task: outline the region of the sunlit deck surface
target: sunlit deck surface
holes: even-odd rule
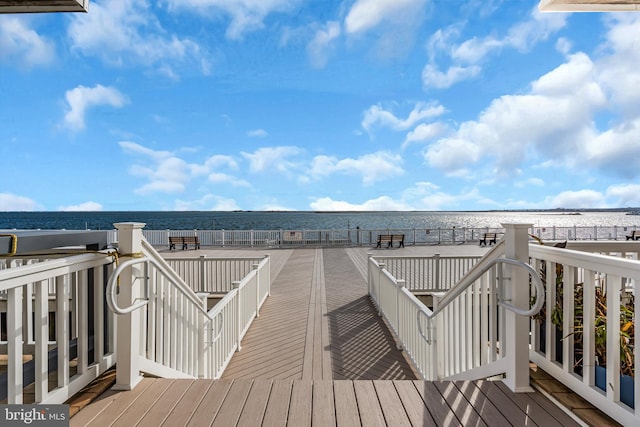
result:
[[[501,381],[421,382],[367,297],[366,280],[366,248],[332,248],[328,249],[280,249],[272,251],[272,292],[242,342],[242,350],[236,353],[220,380],[181,380],[146,378],[133,390],[125,392],[107,391],[72,418],[71,425],[175,426],[190,425],[286,425],[293,426],[316,425],[391,425],[395,426],[410,425],[519,425],[569,426],[578,424],[540,393],[512,394]],[[209,256],[229,256],[246,255],[247,251],[226,250],[221,253],[217,251],[191,251],[192,255],[205,253]],[[397,255],[396,251],[378,251],[379,254]],[[171,256],[186,255],[181,251],[174,251]]]

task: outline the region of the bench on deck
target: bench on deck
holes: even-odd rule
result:
[[[626,240],[640,240],[640,230],[633,230],[631,234],[626,236]]]
[[[182,245],[182,237],[180,236],[169,236],[169,249],[172,250],[176,248],[176,244],[178,244]]]
[[[182,237],[183,241],[183,250],[184,250],[188,249],[188,245],[194,245],[194,249],[200,249],[200,245],[199,240],[197,236],[184,236]]]
[[[393,247],[393,242],[399,242],[398,247],[404,247],[404,234],[393,235],[389,234],[380,234],[377,239],[377,243],[376,247],[381,248],[383,243],[387,244],[386,248]]]
[[[480,240],[479,246],[486,246],[488,242],[489,246],[493,245],[491,244],[496,244],[497,240],[497,233],[484,233],[483,237]]]
[[[200,249],[200,245],[199,240],[197,236],[169,236],[169,249],[172,250],[176,248],[176,244],[180,244],[183,250],[188,249],[188,245],[194,245],[194,249]]]

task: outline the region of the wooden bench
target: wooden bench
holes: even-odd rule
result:
[[[490,247],[492,244],[496,244],[497,240],[497,233],[484,233],[483,237],[480,240],[480,246],[486,246],[487,244],[488,243]]]
[[[633,230],[631,234],[626,236],[626,240],[640,240],[640,230]]]
[[[392,245],[392,235],[383,234],[379,234],[381,235],[378,235],[376,248],[381,248],[383,243],[385,243],[388,245],[385,247],[391,247]]]
[[[391,245],[392,247],[394,242],[398,242],[398,248],[400,247],[404,247],[404,241],[405,235],[403,234],[399,234],[401,235],[393,235]]]
[[[188,245],[194,245],[194,249],[200,249],[200,245],[199,240],[197,236],[169,236],[169,249],[172,250],[176,248],[176,244],[180,244],[183,250],[188,249]]]
[[[395,235],[385,234],[378,235],[376,248],[381,248],[383,243],[387,244],[386,248],[393,247],[393,242],[399,242],[398,247],[404,247],[404,234]]]
[[[180,236],[169,236],[169,249],[172,250],[176,248],[176,244],[178,244],[182,245],[183,243],[182,237]]]
[[[183,236],[182,239],[183,246],[183,250],[184,250],[188,249],[188,245],[194,245],[194,249],[200,249],[200,245],[199,240],[197,236]]]

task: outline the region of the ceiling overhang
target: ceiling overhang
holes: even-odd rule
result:
[[[640,0],[540,0],[538,7],[541,12],[600,12],[633,11],[640,11]]]
[[[0,0],[0,13],[34,13],[57,12],[88,12],[89,0]]]

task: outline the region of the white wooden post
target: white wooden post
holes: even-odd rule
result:
[[[241,351],[241,335],[242,327],[241,323],[242,315],[242,305],[240,288],[239,287],[241,282],[239,281],[232,282],[232,287],[237,290],[236,301],[236,328],[237,350],[238,352]]]
[[[136,310],[129,314],[118,316],[117,323],[117,360],[116,383],[113,387],[114,390],[131,390],[141,381],[142,377],[139,371],[140,337],[140,310]],[[144,223],[118,223],[113,225],[118,229],[119,240],[118,245],[121,261],[141,252],[142,230],[145,225]],[[118,303],[121,307],[129,307],[139,295],[139,286],[133,287],[137,284],[136,277],[140,276],[140,267],[132,266],[129,274],[123,273],[120,277]]]
[[[400,296],[402,289],[406,287],[405,279],[397,279],[396,300],[396,316],[397,334],[399,339],[397,341],[397,350],[403,350],[402,341],[403,336],[403,332],[401,328],[400,300]]]
[[[255,297],[255,318],[259,317],[260,297],[260,273],[258,269],[259,267],[259,263],[255,263],[253,264],[252,265],[252,270],[256,270],[256,276]]]
[[[508,310],[504,310],[505,328],[506,336],[502,338],[505,340],[506,355],[510,360],[507,369],[507,374],[504,382],[514,392],[533,392],[529,384],[529,331],[530,319],[516,314]],[[519,308],[526,308],[529,304],[529,275],[524,269],[505,265],[506,275],[509,280],[504,285],[504,297],[512,305]],[[528,230],[531,224],[502,224],[505,229],[505,257],[529,263],[528,241]]]
[[[208,378],[208,357],[210,344],[209,342],[211,334],[208,332],[208,328],[213,328],[213,319],[210,320],[200,312],[196,310],[198,328],[197,341],[198,356],[197,369],[198,378]],[[201,299],[204,310],[208,312],[207,303],[208,293],[197,293],[198,297]]]

